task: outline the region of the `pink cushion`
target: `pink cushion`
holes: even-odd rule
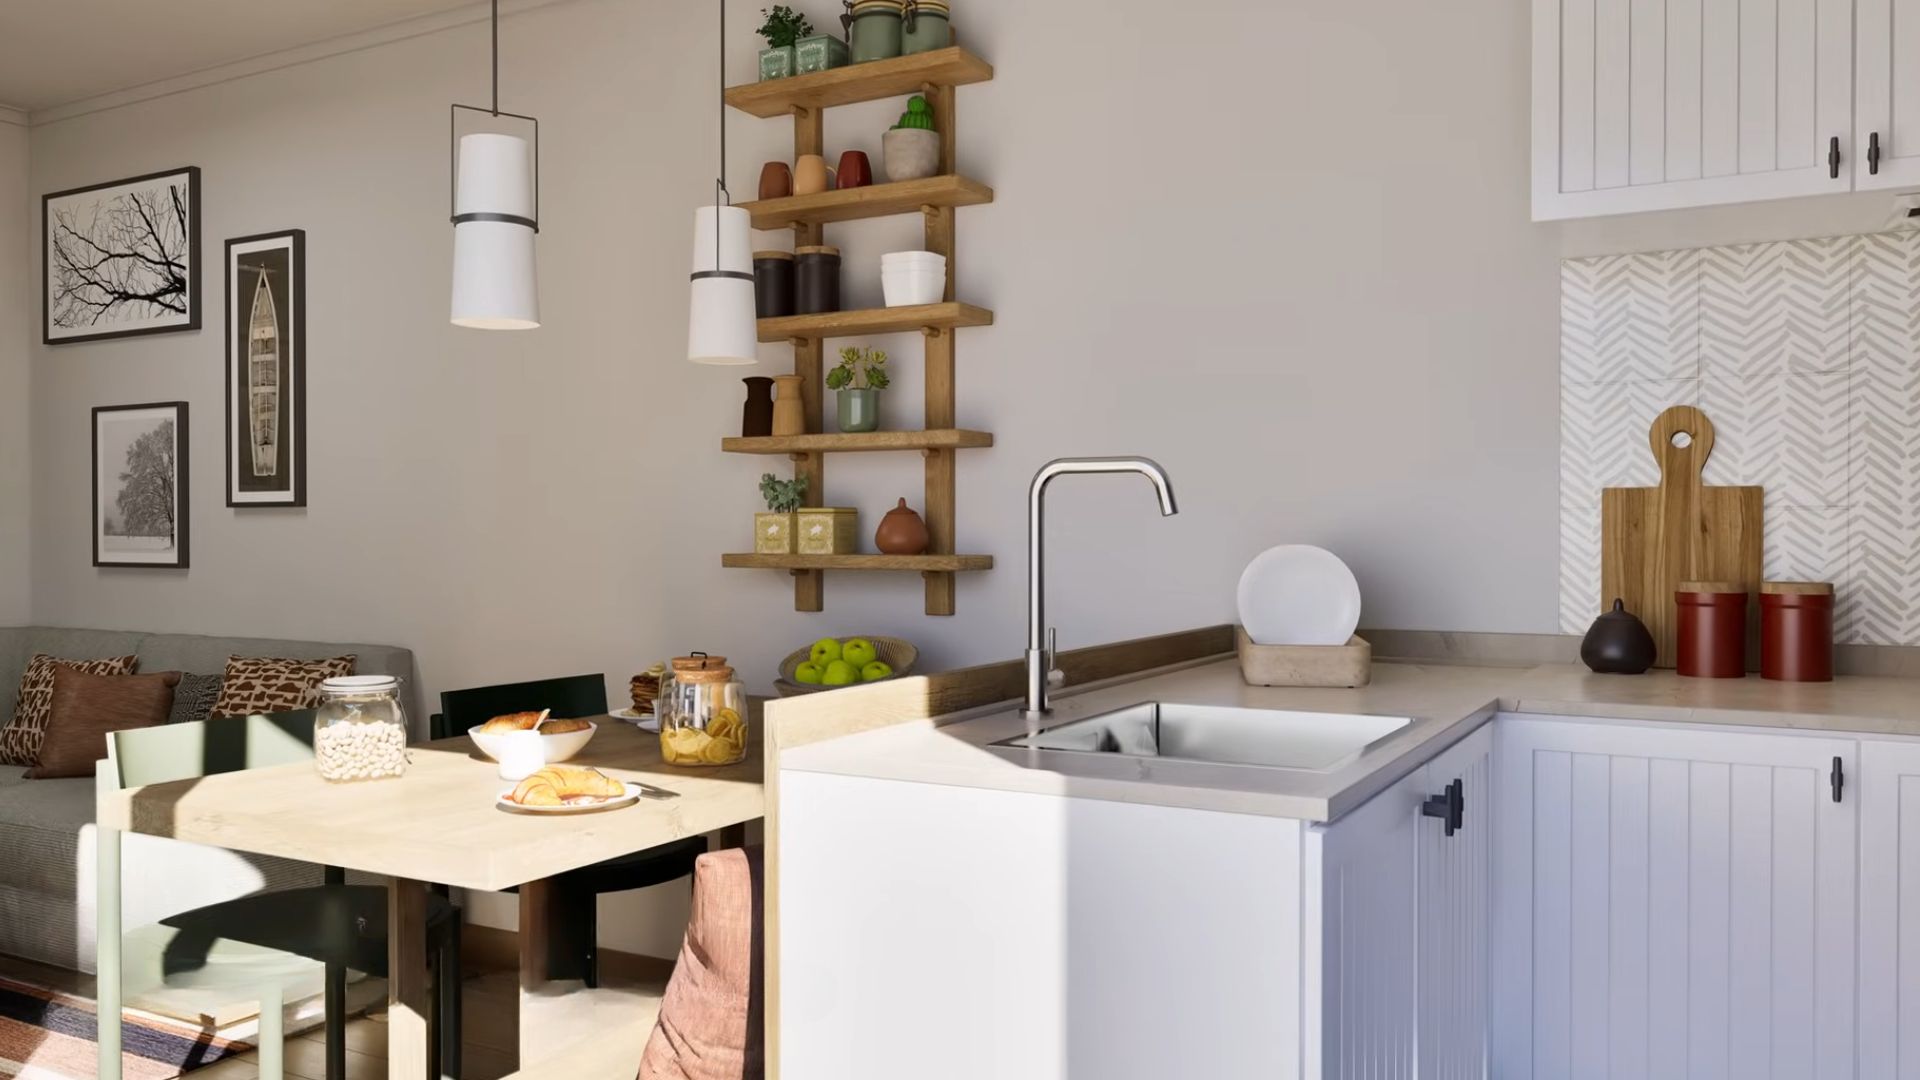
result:
[[[711,852],[696,859],[691,915],[685,940],[664,996],[659,1017],[644,1052],[638,1080],[758,1080],[764,1076],[762,938],[762,851],[752,848]]]

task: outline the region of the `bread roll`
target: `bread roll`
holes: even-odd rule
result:
[[[536,712],[523,712],[494,717],[480,727],[481,732],[487,734],[498,734],[519,731],[532,730],[545,720],[550,710],[541,710]]]
[[[542,735],[562,734],[587,730],[594,726],[586,719],[571,718],[558,718],[547,720],[540,724],[538,729]]]

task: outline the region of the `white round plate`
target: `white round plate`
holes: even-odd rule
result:
[[[658,717],[653,715],[643,716],[630,707],[612,711],[609,715],[616,719],[636,724],[641,730],[658,733],[659,729]]]
[[[569,804],[556,807],[540,806],[523,806],[508,799],[514,789],[510,787],[503,790],[497,799],[496,807],[509,812],[531,814],[562,815],[599,812],[635,804],[641,796],[641,787],[622,783],[622,795],[592,801]]]
[[[1242,625],[1256,644],[1334,646],[1347,644],[1358,624],[1361,607],[1361,594],[1355,576],[1342,560],[1324,549],[1308,545],[1279,545],[1263,552],[1251,561],[1238,581],[1237,602]]]

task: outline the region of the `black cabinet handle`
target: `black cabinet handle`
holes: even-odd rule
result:
[[[1832,801],[1836,803],[1842,802],[1845,779],[1843,769],[1843,759],[1836,755],[1832,760],[1832,770],[1830,774]]]
[[[1838,179],[1841,159],[1838,136],[1833,136],[1830,140],[1827,160],[1831,179]]]
[[[1878,131],[1870,133],[1867,154],[1870,175],[1878,175],[1881,153]]]
[[[1463,826],[1464,812],[1464,788],[1462,780],[1456,779],[1448,784],[1441,794],[1431,796],[1422,804],[1421,811],[1423,816],[1443,819],[1445,836],[1451,837]]]

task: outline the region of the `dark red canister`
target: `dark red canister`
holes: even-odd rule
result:
[[[1742,678],[1746,673],[1747,616],[1748,594],[1743,585],[1725,582],[1685,582],[1676,590],[1676,669],[1681,676],[1709,678]]]
[[[1764,582],[1761,591],[1761,673],[1765,679],[1798,682],[1824,682],[1833,679],[1833,639],[1834,593],[1832,583],[1812,582]]]

